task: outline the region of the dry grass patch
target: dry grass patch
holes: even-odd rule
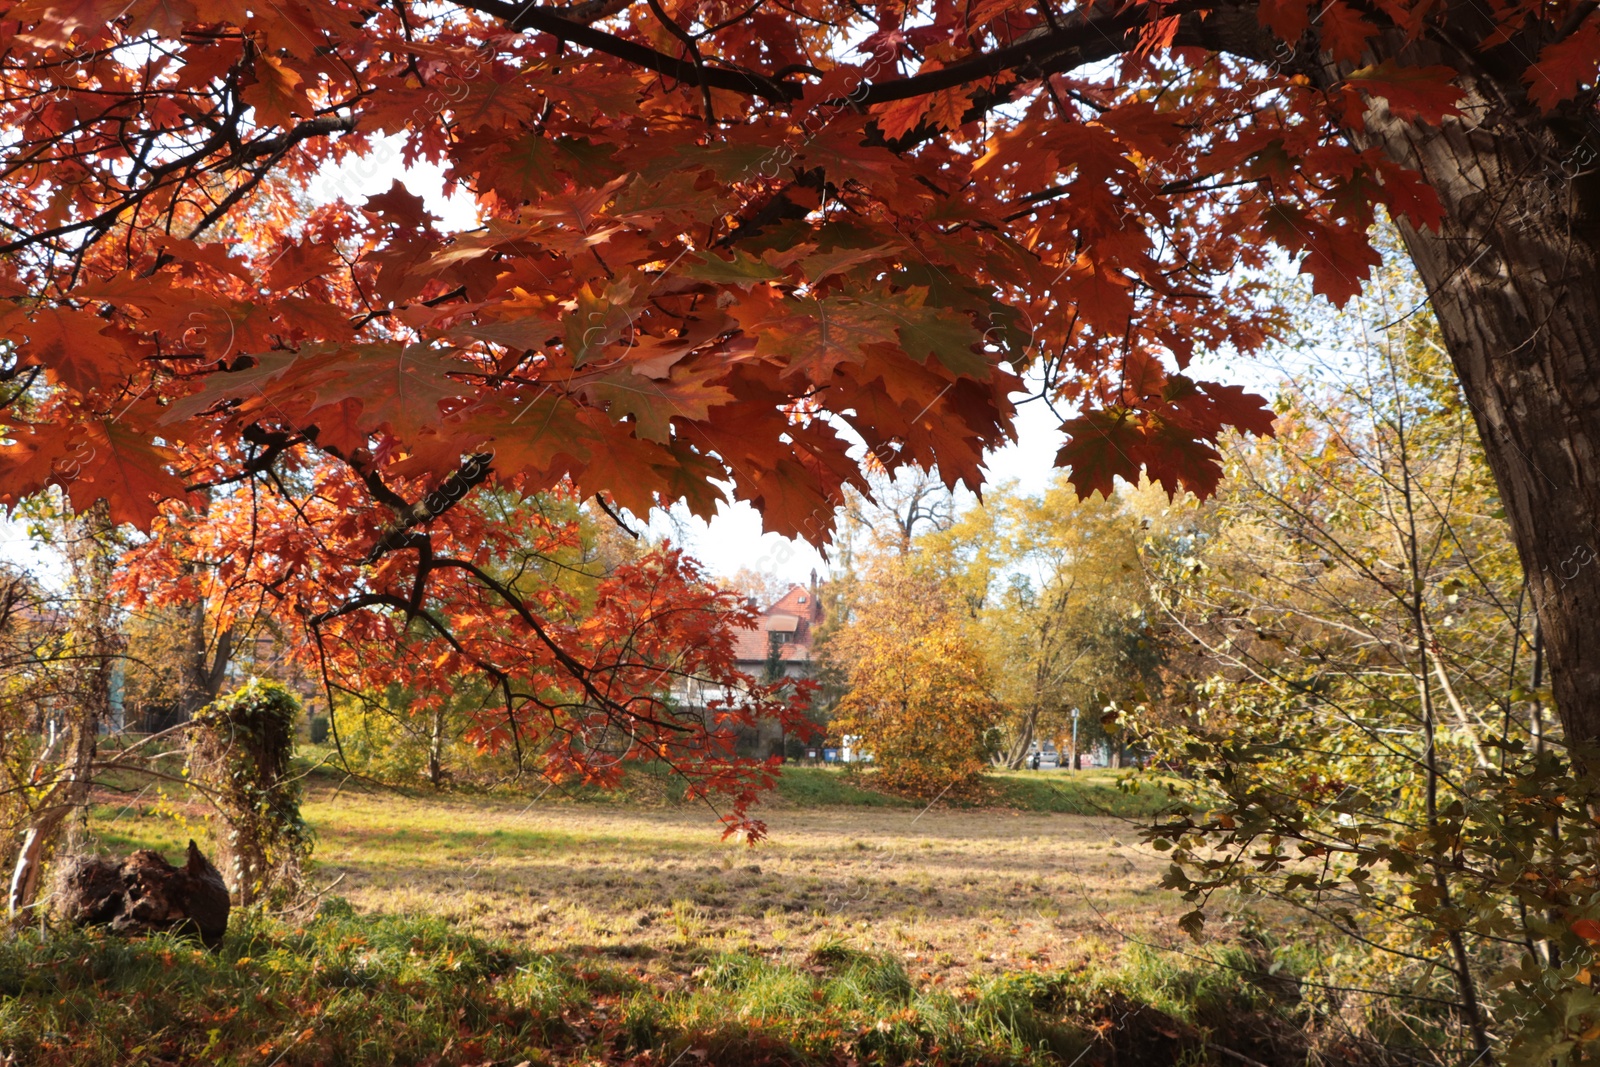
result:
[[[948,974],[1057,965],[1085,957],[1116,928],[1145,938],[1170,939],[1182,902],[1157,891],[1162,861],[1131,843],[1133,827],[1115,819],[997,812],[885,809],[776,809],[766,813],[772,837],[754,848],[719,841],[714,820],[705,808],[629,809],[454,797],[423,797],[315,791],[304,809],[318,836],[316,881],[341,880],[335,891],[363,910],[443,916],[479,932],[513,936],[540,950],[592,953],[637,961],[648,970],[691,968],[709,954],[743,949],[802,959],[824,943],[897,954],[913,968]]]

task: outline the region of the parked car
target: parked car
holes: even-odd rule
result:
[[[1042,745],[1035,741],[1025,766],[1035,770],[1046,769],[1055,769],[1060,766],[1061,757],[1053,744],[1047,742]]]

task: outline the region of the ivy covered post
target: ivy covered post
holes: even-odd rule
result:
[[[218,839],[218,862],[241,907],[264,897],[288,897],[299,887],[303,867],[312,849],[312,836],[300,813],[301,786],[291,773],[294,731],[301,707],[293,693],[278,683],[252,678],[241,688],[212,702],[195,717],[196,728],[191,734],[190,774],[212,790],[224,824]]]

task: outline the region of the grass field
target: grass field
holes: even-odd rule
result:
[[[687,971],[717,952],[757,950],[792,961],[824,942],[893,953],[915,971],[953,979],[1028,964],[1044,967],[1088,959],[1126,935],[1162,942],[1174,937],[1182,900],[1157,892],[1162,863],[1138,842],[1134,823],[1104,814],[1067,815],[1051,810],[1148,811],[1156,797],[1122,793],[1110,772],[1086,772],[1071,784],[1041,773],[997,776],[991,788],[1008,806],[931,808],[866,790],[832,769],[799,769],[763,808],[770,838],[754,847],[721,841],[713,811],[637,787],[632,802],[546,793],[536,798],[395,793],[316,778],[302,810],[318,836],[313,880],[365,912],[440,916],[472,932],[510,937],[535,949],[624,960],[641,973]],[[155,846],[171,853],[203,828],[124,803],[96,808],[90,826],[93,841],[105,852]]]
[[[753,848],[721,841],[714,812],[684,802],[668,781],[641,774],[619,796],[550,791],[534,796],[399,793],[313,775],[303,812],[317,833],[316,900],[286,913],[238,912],[218,953],[166,936],[131,942],[89,931],[30,932],[0,944],[0,1064],[300,1067],[407,1064],[447,1067],[602,1064],[696,1067],[707,1064],[963,1064],[1290,1063],[1303,1056],[1294,988],[1278,971],[1296,950],[1222,940],[1202,950],[1178,939],[1175,918],[1188,906],[1158,889],[1163,863],[1138,844],[1132,816],[1156,810],[1161,790],[1127,793],[1110,773],[996,775],[982,803],[924,805],[872,791],[871,779],[801,768],[763,806],[771,836]],[[188,837],[207,837],[200,806],[146,794],[100,796],[86,828],[89,847],[115,854],[152,846],[174,857]]]
[[[478,938],[436,918],[359,915],[335,901],[308,920],[284,921],[252,911],[238,916],[216,952],[168,935],[130,941],[91,931],[23,932],[0,942],[0,1063],[30,1067],[519,1067],[625,1065],[632,1067],[762,1067],[766,1065],[1019,1065],[1284,1065],[1304,1062],[1291,985],[1265,975],[1265,960],[1233,949],[1215,953],[1214,965],[1175,964],[1135,952],[1115,967],[1019,970],[957,986],[921,979],[893,957],[822,944],[802,962],[784,964],[757,952],[721,952],[675,982],[642,978],[613,964],[533,951],[516,942]]]

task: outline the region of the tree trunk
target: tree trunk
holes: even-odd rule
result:
[[[445,772],[443,762],[444,745],[447,738],[446,729],[446,713],[442,706],[434,710],[430,725],[427,762],[427,773],[430,784],[437,791],[442,790],[445,783]]]
[[[190,721],[220,694],[231,658],[234,632],[230,629],[217,634],[214,652],[208,641],[205,626],[205,605],[202,600],[188,606],[189,620],[181,709],[181,720]]]
[[[78,925],[103,925],[120,934],[145,934],[169,930],[195,933],[211,948],[220,944],[226,929],[231,902],[220,872],[203,856],[191,838],[184,867],[174,867],[157,852],[141,849],[119,863],[93,856],[79,857],[70,865],[61,881],[62,892],[61,913],[68,922]]]
[[[191,721],[204,708],[217,698],[225,681],[233,650],[234,633],[231,627],[216,634],[214,649],[206,636],[206,599],[202,596],[188,607],[188,623],[184,656],[180,713],[181,721]],[[207,490],[201,494],[196,510],[202,516],[208,513],[212,494]],[[186,567],[192,577],[197,565],[191,563]]]
[[[1005,765],[1008,769],[1014,770],[1022,768],[1028,757],[1030,748],[1034,738],[1039,710],[1037,705],[1028,711],[1023,720],[1017,736],[1006,756]]]
[[[1496,478],[1511,531],[1529,579],[1548,654],[1556,706],[1569,739],[1600,741],[1600,580],[1600,266],[1600,133],[1577,129],[1561,137],[1556,124],[1529,112],[1525,99],[1505,99],[1494,82],[1467,82],[1464,119],[1446,119],[1441,129],[1401,122],[1379,106],[1369,113],[1366,141],[1425,176],[1440,197],[1446,218],[1436,233],[1401,224],[1401,231],[1426,287]]]

